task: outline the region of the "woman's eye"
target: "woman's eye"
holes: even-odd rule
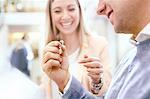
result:
[[[58,10],[53,11],[56,13],[60,13],[62,11]]]
[[[75,8],[70,8],[69,11],[75,11]]]

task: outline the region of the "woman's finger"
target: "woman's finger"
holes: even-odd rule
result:
[[[83,63],[81,64],[88,68],[102,68],[103,67],[101,63],[98,61],[94,61],[90,62]]]
[[[77,62],[82,63],[86,63],[88,62],[99,61],[100,63],[100,59],[96,57],[88,57],[83,59]]]
[[[89,72],[89,73],[98,75],[102,73],[103,73],[103,69],[97,68],[87,68],[87,72]]]

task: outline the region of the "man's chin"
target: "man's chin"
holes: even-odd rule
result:
[[[119,29],[115,28],[115,32],[118,33],[124,33],[124,31]]]
[[[115,29],[115,32],[121,34],[133,34],[128,31],[126,31],[122,29]]]
[[[121,32],[118,28],[114,26],[114,29],[116,33],[121,33]]]
[[[123,28],[118,25],[114,25],[114,29],[116,33],[125,33],[124,28]]]

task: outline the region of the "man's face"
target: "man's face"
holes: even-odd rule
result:
[[[125,32],[123,33],[133,32],[134,27],[136,27],[137,21],[138,23],[139,17],[137,16],[139,16],[137,12],[140,11],[140,7],[139,7],[142,2],[140,1],[142,0],[99,0],[99,3],[97,11],[99,15],[106,15],[110,21],[113,25],[115,29],[116,32]]]

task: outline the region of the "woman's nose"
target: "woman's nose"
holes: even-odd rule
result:
[[[65,19],[70,17],[69,13],[66,11],[64,11],[62,17],[62,19]]]

